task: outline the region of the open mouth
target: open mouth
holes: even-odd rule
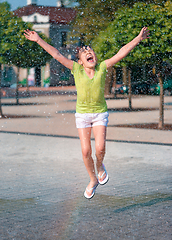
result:
[[[88,56],[87,59],[87,61],[91,63],[94,62],[93,56]]]

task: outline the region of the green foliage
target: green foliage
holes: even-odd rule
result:
[[[80,41],[85,43],[86,44],[90,45],[91,41],[97,36],[100,30],[100,29],[104,29],[107,27],[108,23],[114,19],[114,15],[116,8],[114,2],[109,0],[104,1],[98,0],[95,0],[91,1],[80,1],[80,5],[77,9],[77,16],[74,23],[73,24],[73,32],[71,35],[72,37],[76,37],[80,39]]]
[[[120,8],[115,14],[115,20],[109,24],[108,28],[104,31],[100,32],[99,36],[93,41],[93,47],[97,54],[99,60],[101,60],[109,58],[116,54],[121,47],[129,42],[138,35],[143,26],[148,26],[150,33],[150,38],[143,41],[136,47],[132,50],[130,54],[121,61],[119,63],[117,66],[122,66],[135,64],[140,65],[144,63],[155,63],[161,60],[167,60],[171,59],[172,47],[172,34],[171,32],[172,20],[171,16],[172,12],[172,5],[171,1],[167,1],[164,7],[159,5],[151,4],[138,3],[134,4],[133,8],[126,7],[124,8]]]
[[[111,22],[115,19],[116,15],[115,13],[119,8],[124,7],[132,7],[134,3],[139,1],[133,0],[100,0],[78,0],[78,1],[80,5],[76,8],[77,14],[77,16],[75,20],[72,25],[73,29],[71,36],[73,38],[73,42],[77,42],[78,37],[82,43],[89,45],[92,43],[93,39],[96,39],[99,34],[100,31],[106,31],[106,29],[110,22]],[[166,1],[162,0],[150,0],[144,1],[146,0],[140,0],[140,2],[150,3],[151,2],[155,2],[159,4],[162,4]]]
[[[13,64],[17,66],[17,67],[28,68],[44,65],[45,65],[48,60],[49,62],[51,58],[49,54],[44,51],[37,43],[33,42],[27,40],[23,34],[25,29],[31,29],[32,27],[31,23],[26,23],[22,21],[22,19],[17,17],[13,15],[13,13],[9,11],[9,4],[5,2],[6,3],[0,3],[0,61],[1,63],[5,63],[10,65]],[[42,34],[40,34],[43,39],[48,42],[51,43],[51,41],[46,37]]]

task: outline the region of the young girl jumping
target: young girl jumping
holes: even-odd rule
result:
[[[81,144],[83,160],[90,178],[90,181],[83,195],[88,199],[90,199],[94,196],[96,188],[99,184],[103,185],[107,183],[109,178],[105,167],[103,161],[105,154],[105,150],[106,130],[108,122],[108,116],[107,107],[104,95],[104,91],[107,69],[121,60],[135,47],[143,40],[149,37],[149,30],[144,26],[137,37],[136,37],[130,42],[121,48],[116,55],[98,64],[96,55],[91,47],[87,46],[83,46],[78,53],[78,63],[63,56],[59,51],[39,37],[39,35],[34,31],[26,30],[24,35],[28,39],[36,42],[54,58],[66,67],[69,68],[74,76],[77,93],[77,97],[76,112],[75,116],[76,120],[76,127],[77,127]],[[95,139],[96,160],[96,167],[98,175],[97,177],[96,174],[94,163],[92,156],[91,139],[91,130],[92,128]]]

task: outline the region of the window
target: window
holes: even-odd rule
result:
[[[61,44],[62,42],[61,46],[63,47],[66,47],[67,36],[67,32],[61,32]]]
[[[37,16],[34,16],[34,22],[37,22]]]

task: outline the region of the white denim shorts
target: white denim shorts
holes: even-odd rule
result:
[[[107,127],[109,114],[108,112],[104,112],[102,113],[75,113],[76,125],[77,128],[85,128],[92,127],[100,125],[103,125]]]

